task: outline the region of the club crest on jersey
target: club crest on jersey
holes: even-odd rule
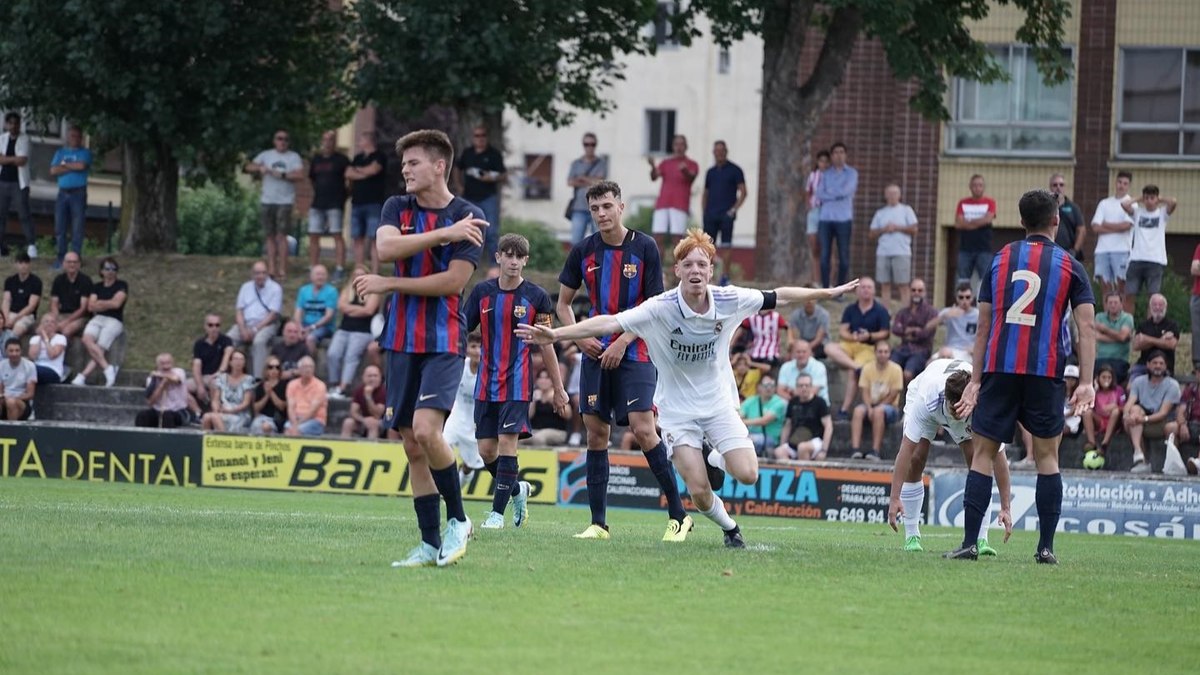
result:
[[[392,406],[388,406],[385,410],[385,416],[384,414],[385,419],[389,419],[393,417],[394,410]]]
[[[598,398],[598,394],[591,394],[593,395],[588,395],[587,400],[589,406],[593,407],[597,404]]]
[[[525,306],[520,304],[514,306],[513,314],[516,318],[520,319],[526,317],[527,310]]]
[[[675,441],[674,440],[673,434],[672,434],[668,432],[666,435],[665,439],[668,445],[669,445],[673,446]]]
[[[633,279],[637,274],[637,268],[636,264],[624,264],[622,270],[623,276],[629,279]]]
[[[723,328],[723,322],[719,321],[718,320],[715,324],[714,328],[714,332],[718,334],[722,332]]]

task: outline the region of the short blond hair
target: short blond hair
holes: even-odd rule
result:
[[[694,250],[698,248],[702,250],[708,258],[710,262],[716,258],[716,248],[711,237],[701,229],[697,228],[690,228],[687,233],[676,245],[674,249],[674,260],[679,261],[686,257]]]

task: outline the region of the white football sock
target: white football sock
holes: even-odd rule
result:
[[[900,496],[904,512],[902,519],[905,530],[905,536],[920,536],[919,526],[922,513],[922,508],[925,496],[925,489],[922,482],[903,482]]]
[[[736,523],[728,514],[721,499],[714,494],[712,506],[705,511],[700,512],[719,526],[723,531],[727,531],[736,527]]]
[[[712,466],[720,469],[723,471],[727,471],[724,457],[714,449],[710,451],[707,457],[707,462]]]

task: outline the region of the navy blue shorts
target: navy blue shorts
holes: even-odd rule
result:
[[[415,409],[428,408],[449,412],[453,406],[465,361],[463,356],[450,353],[418,354],[386,351],[386,407],[382,421],[385,428],[394,429],[411,428]]]
[[[528,420],[529,401],[510,401],[496,402],[476,400],[474,408],[475,439],[495,439],[501,434],[518,434],[520,438],[527,438],[531,436]]]
[[[593,414],[606,424],[614,421],[623,427],[628,425],[628,412],[652,411],[657,377],[657,371],[652,363],[623,360],[616,369],[606,370],[602,369],[598,360],[585,356],[582,362],[580,382],[580,412],[585,415]]]
[[[1032,435],[1041,438],[1052,438],[1061,435],[1064,425],[1065,384],[1063,380],[1033,375],[1020,375],[1004,373],[983,373],[981,385],[971,424],[974,433],[998,442],[1011,443],[1014,439],[1018,420]]]

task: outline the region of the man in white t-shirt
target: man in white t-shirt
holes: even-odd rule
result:
[[[1124,295],[1125,284],[1133,234],[1132,230],[1133,220],[1123,207],[1121,202],[1126,199],[1133,174],[1127,171],[1122,171],[1117,174],[1114,195],[1107,197],[1099,202],[1091,223],[1092,230],[1097,236],[1095,252],[1095,277],[1104,283],[1106,292],[1115,291]]]
[[[262,192],[260,200],[260,221],[264,231],[266,246],[268,274],[281,281],[286,277],[286,260],[288,252],[287,233],[292,221],[292,212],[296,195],[295,183],[305,177],[303,162],[299,154],[289,149],[290,137],[287,130],[279,129],[274,134],[272,148],[262,151],[244,167],[246,173],[259,176],[262,180]]]
[[[251,356],[251,371],[255,378],[262,377],[271,341],[276,336],[283,303],[283,293],[281,285],[269,277],[266,262],[257,261],[252,265],[252,277],[240,287],[236,300],[234,324],[227,333],[234,345],[243,348],[249,344]]]
[[[714,494],[701,449],[706,439],[714,448],[707,461],[730,473],[741,484],[754,484],[758,476],[758,463],[749,431],[739,415],[739,398],[727,355],[734,330],[742,320],[761,310],[804,302],[808,298],[829,299],[856,288],[859,280],[831,289],[783,287],[768,292],[734,286],[710,287],[716,250],[709,235],[693,229],[675,246],[675,273],[680,285],[616,315],[598,315],[576,324],[557,328],[523,324],[515,331],[519,337],[542,344],[622,332],[634,333],[643,339],[659,372],[654,400],[659,412],[659,422],[676,470],[681,474],[698,510],[724,530],[726,547],[744,548],[740,530],[726,511],[720,498]]]
[[[969,282],[959,282],[955,292],[955,303],[939,312],[925,327],[929,330],[934,330],[940,324],[946,324],[946,339],[944,345],[936,354],[936,358],[948,358],[968,361],[972,359],[979,320],[979,311],[973,300],[973,293]]]
[[[44,384],[57,384],[63,381],[65,361],[65,354],[68,344],[68,338],[58,331],[58,322],[55,315],[48,313],[41,318],[38,329],[29,339],[28,358],[35,364],[38,382]]]
[[[909,205],[901,203],[901,190],[898,185],[890,184],[884,190],[885,205],[875,212],[868,233],[869,238],[877,241],[876,279],[880,284],[880,296],[886,305],[892,301],[892,283],[898,285],[900,292],[900,307],[907,307],[909,303],[909,285],[912,275],[912,242],[918,228],[918,222],[914,211]]]
[[[36,385],[38,381],[36,368],[32,362],[22,356],[21,341],[17,338],[9,338],[4,345],[5,359],[0,362],[0,412],[3,420],[16,421],[25,420],[30,417]]]
[[[1169,216],[1173,214],[1177,206],[1177,201],[1169,197],[1160,197],[1158,186],[1146,185],[1143,189],[1141,202],[1134,202],[1129,194],[1120,202],[1123,209],[1133,219],[1131,252],[1125,287],[1129,297],[1126,301],[1126,306],[1131,306],[1141,290],[1148,290],[1150,295],[1160,293],[1163,275],[1167,262],[1165,235]]]

